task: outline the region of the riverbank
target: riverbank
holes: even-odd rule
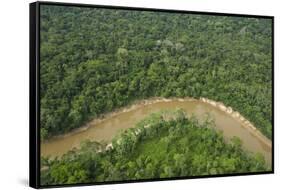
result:
[[[202,97],[198,99],[192,98],[193,97],[177,98],[169,98],[155,97],[150,99],[142,100],[138,100],[134,102],[130,105],[122,108],[116,109],[115,111],[100,115],[100,116],[101,117],[94,119],[83,126],[73,130],[72,131],[62,135],[58,135],[51,138],[42,142],[44,143],[57,139],[63,138],[88,130],[89,128],[99,124],[103,122],[109,118],[115,117],[123,113],[129,112],[137,109],[143,106],[158,103],[165,102],[180,101],[178,102],[193,101],[197,101],[205,103],[210,105],[211,106],[216,108],[227,114],[241,123],[243,127],[267,146],[271,149],[272,147],[272,142],[265,136],[248,120],[244,117],[238,112],[233,110],[231,107],[225,106],[222,102],[218,102]]]
[[[91,127],[100,123],[109,118],[117,116],[120,114],[132,111],[137,109],[141,107],[142,106],[148,105],[161,102],[170,102],[174,100],[185,101],[194,101],[199,99],[197,99],[188,97],[184,98],[168,98],[170,99],[158,97],[154,97],[152,98],[151,98],[143,100],[137,100],[132,102],[131,104],[121,108],[118,108],[111,112],[103,114],[101,114],[98,118],[92,119],[84,125],[78,128],[74,129],[69,132],[68,132],[65,134],[57,135],[43,141],[43,143],[51,141],[57,139],[67,137],[80,132],[85,131]]]
[[[250,121],[245,118],[237,111],[235,111],[230,107],[225,106],[224,104],[220,102],[216,102],[212,100],[205,98],[200,98],[200,101],[212,105],[212,106],[217,108],[233,117],[234,118],[239,120],[242,124],[242,126],[246,128],[251,134],[255,136],[261,141],[267,145],[268,147],[272,148],[272,142],[257,129]]]

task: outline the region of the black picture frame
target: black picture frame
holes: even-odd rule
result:
[[[132,7],[101,5],[82,4],[70,3],[48,2],[43,2],[37,1],[29,4],[30,16],[29,21],[30,33],[29,35],[30,43],[29,90],[29,185],[34,188],[43,188],[64,187],[81,186],[124,183],[147,182],[155,181],[176,180],[200,178],[212,178],[216,177],[239,176],[251,175],[270,174],[274,174],[274,17],[272,16],[225,13],[192,11],[182,10],[161,9],[151,8]],[[54,185],[42,186],[40,183],[40,115],[40,5],[52,5],[59,6],[80,7],[95,8],[112,9],[123,10],[146,11],[177,13],[183,13],[202,15],[228,16],[235,17],[262,18],[271,19],[272,23],[272,170],[263,172],[255,172],[231,174],[200,176],[178,177],[168,178],[122,181],[104,182],[92,183],[83,183],[59,185]]]

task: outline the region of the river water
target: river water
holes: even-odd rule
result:
[[[134,126],[138,122],[150,114],[162,110],[174,110],[181,107],[189,115],[194,114],[200,122],[207,118],[207,112],[215,122],[215,129],[223,131],[224,138],[227,140],[234,136],[238,137],[242,140],[243,148],[251,152],[255,153],[259,152],[264,156],[267,163],[271,165],[272,151],[270,146],[255,135],[251,130],[244,126],[240,120],[233,117],[229,114],[211,105],[195,99],[184,100],[158,101],[147,104],[142,104],[126,111],[121,111],[98,122],[94,120],[88,123],[86,129],[73,132],[67,134],[41,143],[41,156],[60,156],[75,147],[79,148],[80,143],[85,140],[103,141],[108,142],[120,131]],[[266,137],[262,137],[269,141]]]

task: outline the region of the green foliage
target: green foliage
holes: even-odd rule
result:
[[[100,115],[125,105],[135,100],[156,96],[167,97],[181,97],[188,96],[197,98],[202,96],[222,102],[238,111],[257,126],[267,137],[271,138],[272,118],[272,77],[271,58],[272,54],[271,43],[271,20],[254,18],[162,13],[158,12],[138,12],[122,10],[99,9],[41,5],[41,35],[40,60],[41,116],[42,138],[46,139],[54,135],[65,133]]]
[[[238,111],[257,126],[262,133],[271,139],[272,131],[272,77],[271,58],[272,54],[271,43],[271,20],[265,19],[184,14],[174,14],[155,12],[140,12],[117,10],[54,6],[50,7],[41,5],[40,52],[41,138],[46,139],[54,135],[65,133],[80,126],[94,118],[137,100],[156,96],[165,97],[205,97],[222,102]],[[195,118],[187,119],[181,110],[171,113],[157,113],[137,124],[135,128],[123,132],[112,141],[113,149],[105,150],[105,146],[96,142],[84,142],[79,150],[72,150],[59,159],[41,158],[41,184],[66,184],[137,179],[142,179],[238,173],[264,171],[268,169],[262,156],[249,153],[241,148],[242,142],[237,138],[232,139],[230,143],[225,142],[221,133],[213,130],[209,121],[199,124]]]
[[[185,117],[185,113],[180,110],[173,112],[162,112],[153,114],[136,125],[136,127],[125,131],[114,139],[112,149],[105,149],[98,151],[101,146],[95,142],[85,142],[80,150],[70,152],[59,159],[52,160],[47,158],[42,159],[42,168],[47,167],[47,169],[41,171],[41,181],[43,185],[88,182],[114,181],[144,179],[175,177],[186,176],[195,176],[238,173],[265,171],[268,169],[262,156],[253,154],[245,151],[241,148],[242,143],[238,138],[234,138],[229,144],[223,139],[222,133],[215,131],[210,122],[205,122],[201,125],[194,119],[189,119]]]

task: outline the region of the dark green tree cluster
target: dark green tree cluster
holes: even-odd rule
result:
[[[178,110],[173,112],[162,112],[153,114],[144,120],[137,124],[135,128],[131,128],[123,132],[114,139],[112,143],[113,148],[109,149],[107,146],[94,142],[87,141],[83,144],[81,149],[69,152],[60,159],[52,159],[42,158],[42,162],[41,181],[42,185],[61,184],[114,181],[177,177],[196,176],[239,173],[265,171],[268,169],[262,156],[260,155],[254,155],[241,149],[241,141],[237,138],[233,138],[228,144],[224,139],[222,133],[215,131],[212,122],[207,120],[200,125],[195,118],[188,119],[183,111]]]
[[[104,113],[108,112],[137,100],[156,96],[167,97],[205,97],[222,102],[238,111],[257,126],[267,137],[271,138],[272,132],[272,71],[271,58],[272,54],[271,43],[272,34],[271,19],[186,14],[175,14],[160,12],[116,10],[41,5],[40,48],[41,132],[42,139],[67,132]]]

